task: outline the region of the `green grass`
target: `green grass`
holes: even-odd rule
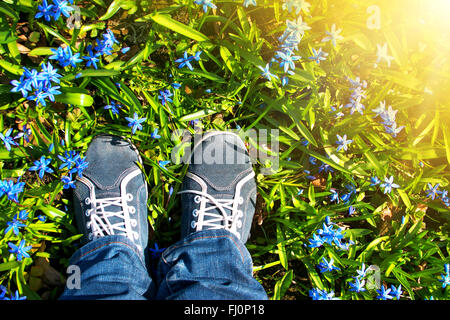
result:
[[[450,171],[450,124],[448,90],[450,86],[449,39],[438,30],[444,30],[448,19],[430,19],[434,9],[423,1],[379,2],[381,29],[368,29],[367,20],[372,17],[363,1],[350,0],[340,1],[338,6],[326,0],[312,1],[308,12],[284,11],[282,1],[257,1],[258,5],[244,7],[241,1],[214,1],[218,9],[205,12],[192,1],[159,2],[135,1],[74,1],[81,9],[81,29],[68,29],[65,17],[50,22],[34,18],[39,2],[24,0],[0,1],[0,133],[12,128],[14,137],[26,123],[32,131],[29,143],[20,138],[10,152],[0,144],[0,177],[3,181],[20,179],[25,185],[16,204],[5,195],[0,198],[0,284],[7,288],[8,296],[16,291],[30,299],[56,299],[63,290],[60,282],[44,283],[42,273],[53,269],[65,276],[68,260],[77,247],[78,234],[73,220],[71,191],[63,188],[61,177],[66,174],[57,156],[70,149],[83,154],[94,135],[105,132],[129,137],[138,147],[144,161],[143,170],[149,183],[148,218],[151,228],[151,242],[166,248],[179,239],[180,203],[176,195],[187,168],[183,163],[170,163],[164,171],[158,161],[170,160],[178,141],[171,136],[177,130],[242,129],[279,129],[279,150],[272,150],[280,165],[269,176],[261,169],[270,169],[270,163],[257,163],[258,201],[250,240],[247,245],[254,262],[254,274],[272,299],[310,299],[309,293],[312,288],[331,291],[340,299],[377,299],[375,288],[359,293],[351,292],[349,284],[362,264],[379,266],[382,285],[402,285],[402,299],[448,299],[448,291],[439,280],[449,260],[448,224],[450,210],[441,199],[427,197],[428,184],[439,185],[439,191],[448,190]],[[10,80],[19,79],[24,67],[40,70],[40,63],[51,61],[61,75],[61,93],[43,106],[11,91]],[[294,21],[299,15],[311,29],[305,31],[295,55],[301,56],[287,85],[282,85],[283,70],[275,61],[269,69],[280,79],[266,80],[260,71],[275,55],[288,20]],[[102,57],[97,70],[80,63],[76,68],[60,66],[48,58],[62,43],[85,57],[87,45],[101,38],[108,28],[112,30],[119,42],[112,55]],[[353,241],[348,250],[340,250],[333,244],[310,249],[309,241],[327,218],[344,229],[344,242]],[[383,100],[396,111],[396,123],[405,128],[395,137],[386,132],[381,119],[373,112]],[[344,106],[349,103],[351,82],[358,77],[366,82],[363,115]],[[8,222],[23,208],[31,214],[17,236],[11,231],[5,234]],[[53,173],[46,173],[43,179],[28,169],[43,155],[52,160]],[[23,239],[31,248],[29,257],[20,261],[9,250],[8,243],[18,244]],[[372,186],[370,178],[375,176],[382,181],[392,175],[398,187],[386,195],[380,185]],[[191,55],[202,50],[200,61],[192,61],[193,71],[174,62],[186,51]],[[146,119],[142,129],[132,134],[125,117],[132,117],[135,112]],[[336,47],[330,42],[322,42],[333,24],[342,31]],[[355,187],[348,201],[331,202],[331,189],[346,195],[348,184]],[[377,46],[386,44],[392,59],[390,68],[384,60],[377,62]],[[338,271],[321,273],[317,266],[323,258],[333,259]],[[321,48],[329,55],[319,64],[309,59],[313,49]],[[347,151],[337,151],[337,134],[353,140]],[[173,101],[163,105],[158,98],[159,90],[171,89]],[[103,108],[113,101],[123,105],[118,116]],[[327,164],[334,172],[318,172],[321,164]],[[161,138],[152,140],[151,135],[156,127]],[[177,91],[170,86],[173,82],[182,84]],[[121,47],[131,47],[126,54],[120,52]],[[317,164],[310,164],[310,156],[317,158]],[[47,217],[45,223],[37,218],[41,215]],[[335,117],[339,110],[345,114],[339,118]],[[351,205],[356,213],[348,214]],[[195,128],[191,120],[199,120]]]

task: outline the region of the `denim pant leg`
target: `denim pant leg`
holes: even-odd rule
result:
[[[154,283],[148,273],[144,256],[139,252],[134,243],[124,236],[116,235],[103,237],[89,242],[74,253],[70,260],[70,265],[75,265],[79,267],[80,283],[80,288],[69,289],[74,285],[69,284],[69,278],[77,273],[69,274],[68,282],[63,293],[60,298],[61,300],[78,299],[139,300],[151,298]]]
[[[263,287],[252,275],[252,262],[250,254],[243,243],[233,234],[225,230],[207,230],[193,233],[165,250],[158,265],[157,275],[158,290],[156,294],[156,299],[203,300],[231,300],[235,299],[244,300],[267,300],[267,295]]]

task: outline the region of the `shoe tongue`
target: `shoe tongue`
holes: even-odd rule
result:
[[[111,198],[117,198],[121,196],[119,192],[115,192],[100,190],[96,190],[96,194],[97,212],[104,212],[117,213],[123,211],[122,202],[116,201]],[[105,217],[100,214],[96,214],[104,220],[108,220],[110,224],[122,223],[123,219],[119,217],[115,216],[109,216]],[[112,201],[105,201],[105,199],[109,199]],[[103,209],[98,208],[102,205]],[[117,234],[116,230],[113,231]]]
[[[221,200],[232,200],[233,198],[234,197],[230,194],[226,194],[222,193],[213,194],[209,193],[209,195],[213,197],[219,204],[229,218],[232,214],[232,210],[231,210],[227,208],[223,207],[223,201]],[[222,211],[218,208],[217,209],[216,204],[209,199],[208,200],[205,205],[206,212],[216,214],[220,216],[224,216],[223,215]],[[208,215],[204,215],[204,221],[212,220],[218,218]],[[204,229],[208,229],[210,227],[206,226],[205,225]],[[216,207],[215,209],[207,209],[211,207]],[[220,222],[223,226],[224,222],[224,221]]]

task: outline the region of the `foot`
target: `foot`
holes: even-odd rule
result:
[[[83,239],[85,243],[98,238],[110,235],[121,235],[125,236],[135,243],[139,250],[143,250],[147,247],[148,239],[147,204],[147,185],[143,174],[137,164],[142,162],[138,152],[132,143],[120,137],[109,135],[99,135],[94,138],[88,148],[85,159],[89,164],[88,168],[83,171],[82,177],[77,177],[76,186],[74,193],[75,217],[80,232],[84,235]]]
[[[206,133],[202,139],[194,145],[187,174],[184,179],[181,193],[182,213],[181,234],[182,238],[194,232],[211,229],[226,229],[235,235],[244,243],[248,240],[256,203],[256,183],[254,178],[255,174],[248,154],[245,145],[238,135],[230,132],[213,131]]]

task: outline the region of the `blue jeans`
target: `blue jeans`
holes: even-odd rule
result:
[[[217,300],[266,300],[267,296],[262,286],[252,275],[252,262],[251,257],[244,244],[231,233],[225,230],[206,230],[193,233],[166,249],[163,253],[157,266],[155,275],[153,280],[148,270],[146,259],[143,255],[127,237],[115,235],[103,237],[90,242],[75,252],[70,260],[70,264],[78,266],[80,273],[79,288],[69,289],[68,285],[59,299],[112,299],[133,300],[144,299]]]

